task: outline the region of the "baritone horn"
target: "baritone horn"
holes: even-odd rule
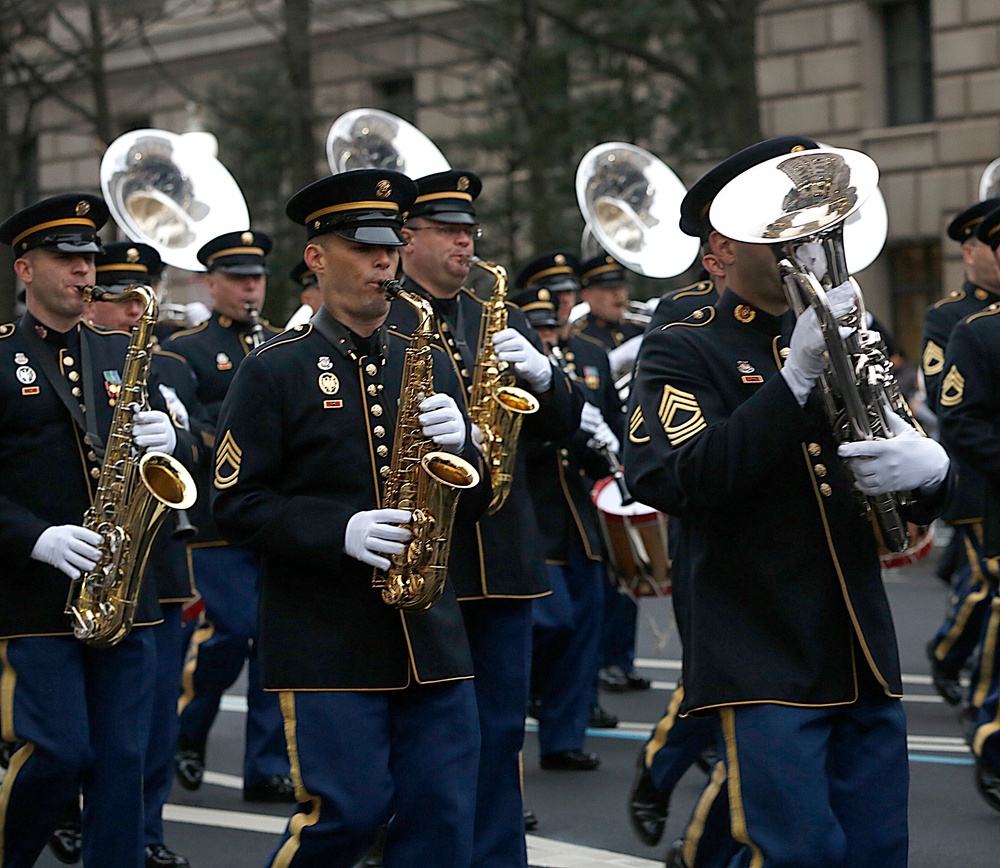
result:
[[[864,300],[856,281],[850,275],[844,243],[844,224],[877,189],[879,171],[873,160],[861,152],[824,147],[776,157],[749,169],[727,184],[712,201],[710,223],[722,234],[739,242],[774,245],[788,301],[798,315],[811,306],[819,319],[828,350],[827,367],[817,385],[836,440],[841,443],[893,436],[886,415],[886,407],[904,416],[908,414],[881,336],[868,328]],[[873,516],[882,544],[891,552],[903,551],[909,543],[908,528],[899,510],[911,497],[907,491],[864,497],[866,511]],[[856,311],[839,319],[833,315],[826,292],[849,280],[854,284]],[[840,338],[839,326],[856,328],[847,338]]]

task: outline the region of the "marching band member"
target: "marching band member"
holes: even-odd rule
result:
[[[961,463],[962,471],[980,474],[985,484],[980,504],[982,520],[973,526],[962,526],[973,574],[982,586],[983,606],[986,612],[978,639],[987,657],[996,647],[1000,625],[1000,569],[997,565],[1000,552],[1000,502],[997,494],[1000,468],[1000,304],[994,303],[982,310],[965,317],[951,331],[941,371],[938,405],[943,443]],[[1000,715],[997,704],[1000,681],[996,668],[992,667],[988,676],[981,674],[974,726],[972,745],[976,760],[976,782],[978,791],[993,809],[1000,811]],[[982,217],[976,230],[978,240],[987,246],[996,263],[1000,264],[995,252],[1000,246],[1000,210],[999,206]]]
[[[473,528],[457,522],[452,553],[453,576],[470,643],[476,675],[475,691],[482,737],[472,865],[526,866],[525,821],[521,790],[520,756],[527,703],[532,600],[549,592],[539,552],[538,530],[530,496],[524,455],[525,445],[544,431],[569,432],[577,426],[581,403],[562,373],[555,370],[541,351],[541,344],[521,312],[507,304],[508,328],[495,335],[495,352],[517,374],[517,385],[530,391],[540,401],[539,411],[524,418],[509,497],[497,512],[482,517]],[[402,232],[407,243],[401,250],[405,287],[431,300],[438,330],[467,399],[482,338],[483,302],[464,286],[480,232],[474,201],[481,191],[481,180],[470,171],[450,170],[417,179],[418,195],[409,212]],[[406,333],[410,327],[395,303],[390,321]]]
[[[745,858],[769,865],[843,864],[852,860],[904,867],[907,856],[907,755],[896,637],[881,578],[874,534],[857,500],[855,485],[868,495],[903,490],[919,492],[906,517],[925,524],[944,502],[949,462],[943,448],[894,415],[892,439],[839,445],[809,395],[824,366],[825,342],[811,309],[795,321],[788,307],[774,254],[767,246],[738,243],[712,230],[707,243],[727,267],[726,287],[716,304],[646,336],[640,353],[632,395],[634,415],[624,461],[629,488],[638,499],[677,518],[673,583],[675,610],[683,645],[683,712],[717,714],[723,731],[733,835]],[[713,169],[686,197],[685,207],[701,214],[723,183],[774,153],[774,140],[744,150]],[[853,288],[830,292],[835,315],[847,313],[853,304]],[[854,479],[846,472],[841,459],[849,460]]]
[[[576,330],[599,341],[608,350],[616,349],[632,338],[641,336],[644,330],[643,326],[623,319],[628,307],[627,270],[611,256],[603,252],[579,264],[580,294],[581,300],[590,304],[590,312],[576,323]]]
[[[301,288],[300,297],[301,305],[293,314],[286,324],[286,330],[291,329],[297,325],[307,323],[311,317],[319,308],[322,302],[321,295],[316,277],[302,259],[291,269],[289,275],[292,281]]]
[[[2,364],[10,373],[0,395],[0,459],[5,490],[0,502],[0,532],[9,563],[0,580],[0,677],[8,687],[0,696],[3,739],[18,744],[0,790],[0,851],[6,865],[34,865],[66,806],[83,791],[82,855],[85,864],[130,868],[144,865],[142,779],[155,665],[154,639],[147,625],[159,620],[155,584],[145,585],[133,631],[111,648],[92,647],[74,637],[65,607],[71,579],[96,566],[103,537],[81,525],[101,472],[101,457],[119,392],[128,338],[122,334],[102,332],[82,323],[86,304],[81,288],[95,283],[94,257],[100,248],[97,233],[109,215],[103,200],[88,194],[68,194],[44,200],[13,215],[0,226],[0,241],[15,249],[14,269],[26,288],[27,311],[18,323],[1,326]],[[132,437],[137,448],[173,453],[179,433],[161,409],[136,414]],[[58,488],[38,484],[46,476],[60,479]]]
[[[965,467],[962,453],[947,445],[958,470],[956,483],[942,518],[954,528],[955,544],[960,547],[959,566],[952,578],[949,609],[945,618],[927,647],[935,690],[952,706],[963,701],[959,673],[979,645],[982,630],[990,609],[991,587],[997,583],[990,575],[990,567],[979,555],[987,482],[975,467]],[[976,233],[986,215],[1000,206],[1000,199],[988,199],[965,209],[952,220],[947,229],[948,237],[960,243],[966,278],[962,288],[953,292],[930,307],[925,317],[922,362],[928,409],[939,416],[942,412],[940,399],[946,354],[953,329],[960,321],[1000,301],[1000,270],[990,245],[979,239]],[[994,667],[989,662],[982,668],[980,655],[976,655],[976,673],[970,689],[969,704],[972,716],[984,699]]]
[[[276,696],[264,692],[260,685],[260,663],[256,646],[260,565],[257,554],[227,543],[217,532],[208,507],[202,498],[191,515],[199,536],[189,547],[193,584],[205,604],[203,620],[194,633],[183,675],[183,691],[178,706],[180,719],[176,766],[177,779],[187,790],[200,788],[204,773],[206,743],[224,692],[237,680],[245,661],[249,661],[248,705],[243,778],[243,799],[252,802],[294,802],[294,794],[289,772],[281,715]],[[223,400],[242,361],[255,345],[278,333],[250,316],[249,308],[260,311],[266,290],[266,257],[272,246],[271,238],[262,232],[248,230],[224,234],[206,243],[196,254],[208,272],[208,287],[214,306],[211,318],[194,328],[173,333],[163,349],[182,357],[196,376],[196,399],[206,418],[203,436],[209,449],[215,444],[214,430]],[[211,469],[204,462],[198,477],[200,490],[209,491]]]
[[[404,353],[411,341],[383,326],[390,308],[382,282],[395,276],[399,261],[401,217],[417,194],[411,179],[392,171],[360,170],[335,175],[306,186],[287,203],[288,217],[308,228],[305,261],[318,278],[324,303],[310,324],[285,333],[251,354],[238,371],[221,411],[213,484],[214,511],[223,535],[264,559],[260,635],[264,686],[281,700],[298,806],[270,863],[275,866],[352,866],[386,822],[385,866],[468,865],[471,855],[479,737],[470,652],[451,582],[434,608],[409,613],[386,604],[373,584],[374,569],[388,569],[388,555],[403,553],[410,510],[382,508],[383,483],[390,474]],[[480,485],[462,494],[459,511],[477,516],[489,502],[491,486],[466,418],[448,392],[457,387],[444,353],[434,352],[435,395],[420,403],[420,428],[441,449],[458,454],[482,469]]]

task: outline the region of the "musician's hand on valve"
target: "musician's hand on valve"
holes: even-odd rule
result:
[[[176,445],[176,432],[173,424],[166,413],[156,410],[149,410],[136,413],[133,420],[133,438],[135,445],[147,451],[153,451],[172,454]]]
[[[174,388],[160,383],[158,387],[160,393],[163,398],[165,403],[177,426],[190,431],[190,420],[188,410],[177,394]]]
[[[800,406],[804,405],[815,382],[825,369],[827,347],[818,318],[813,308],[809,307],[798,317],[790,340],[788,357],[780,372]],[[854,285],[846,281],[826,294],[835,318],[847,315],[855,306]],[[841,325],[838,330],[842,340],[856,329]]]
[[[465,420],[451,395],[437,393],[423,400],[419,405],[420,412],[418,418],[423,434],[440,447],[456,454],[461,452],[464,447],[466,434]]]
[[[102,542],[102,537],[97,533],[83,527],[74,525],[50,526],[39,536],[31,552],[31,558],[54,566],[70,578],[75,580],[81,572],[93,569],[101,557],[101,551],[97,548]]]
[[[385,555],[397,555],[402,553],[411,535],[410,529],[399,526],[412,520],[410,510],[390,509],[378,509],[356,513],[350,518],[346,527],[344,549],[347,554],[363,563],[386,571],[390,566],[390,562]]]
[[[515,329],[507,327],[493,336],[494,347],[497,355],[500,359],[513,365],[518,374],[529,384],[534,391],[541,393],[547,391],[551,383],[552,375],[552,365],[548,358],[534,347],[527,338]]]
[[[950,460],[944,448],[931,438],[922,435],[898,415],[890,411],[886,414],[891,434],[890,438],[840,444],[838,454],[847,461],[856,481],[856,488],[866,495],[871,496],[901,491],[932,490],[944,481],[949,470]]]

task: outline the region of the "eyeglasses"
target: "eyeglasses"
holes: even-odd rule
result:
[[[410,231],[417,231],[430,230],[452,239],[456,239],[462,235],[466,235],[473,240],[479,240],[482,236],[482,227],[477,224],[473,225],[463,224],[435,224],[435,225],[420,227],[404,227]]]

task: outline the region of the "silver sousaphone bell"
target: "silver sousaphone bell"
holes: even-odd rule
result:
[[[327,134],[326,151],[330,169],[333,174],[360,169],[384,169],[400,172],[414,179],[452,168],[443,154],[427,136],[408,122],[388,112],[372,108],[358,108],[345,113],[335,120]]]

